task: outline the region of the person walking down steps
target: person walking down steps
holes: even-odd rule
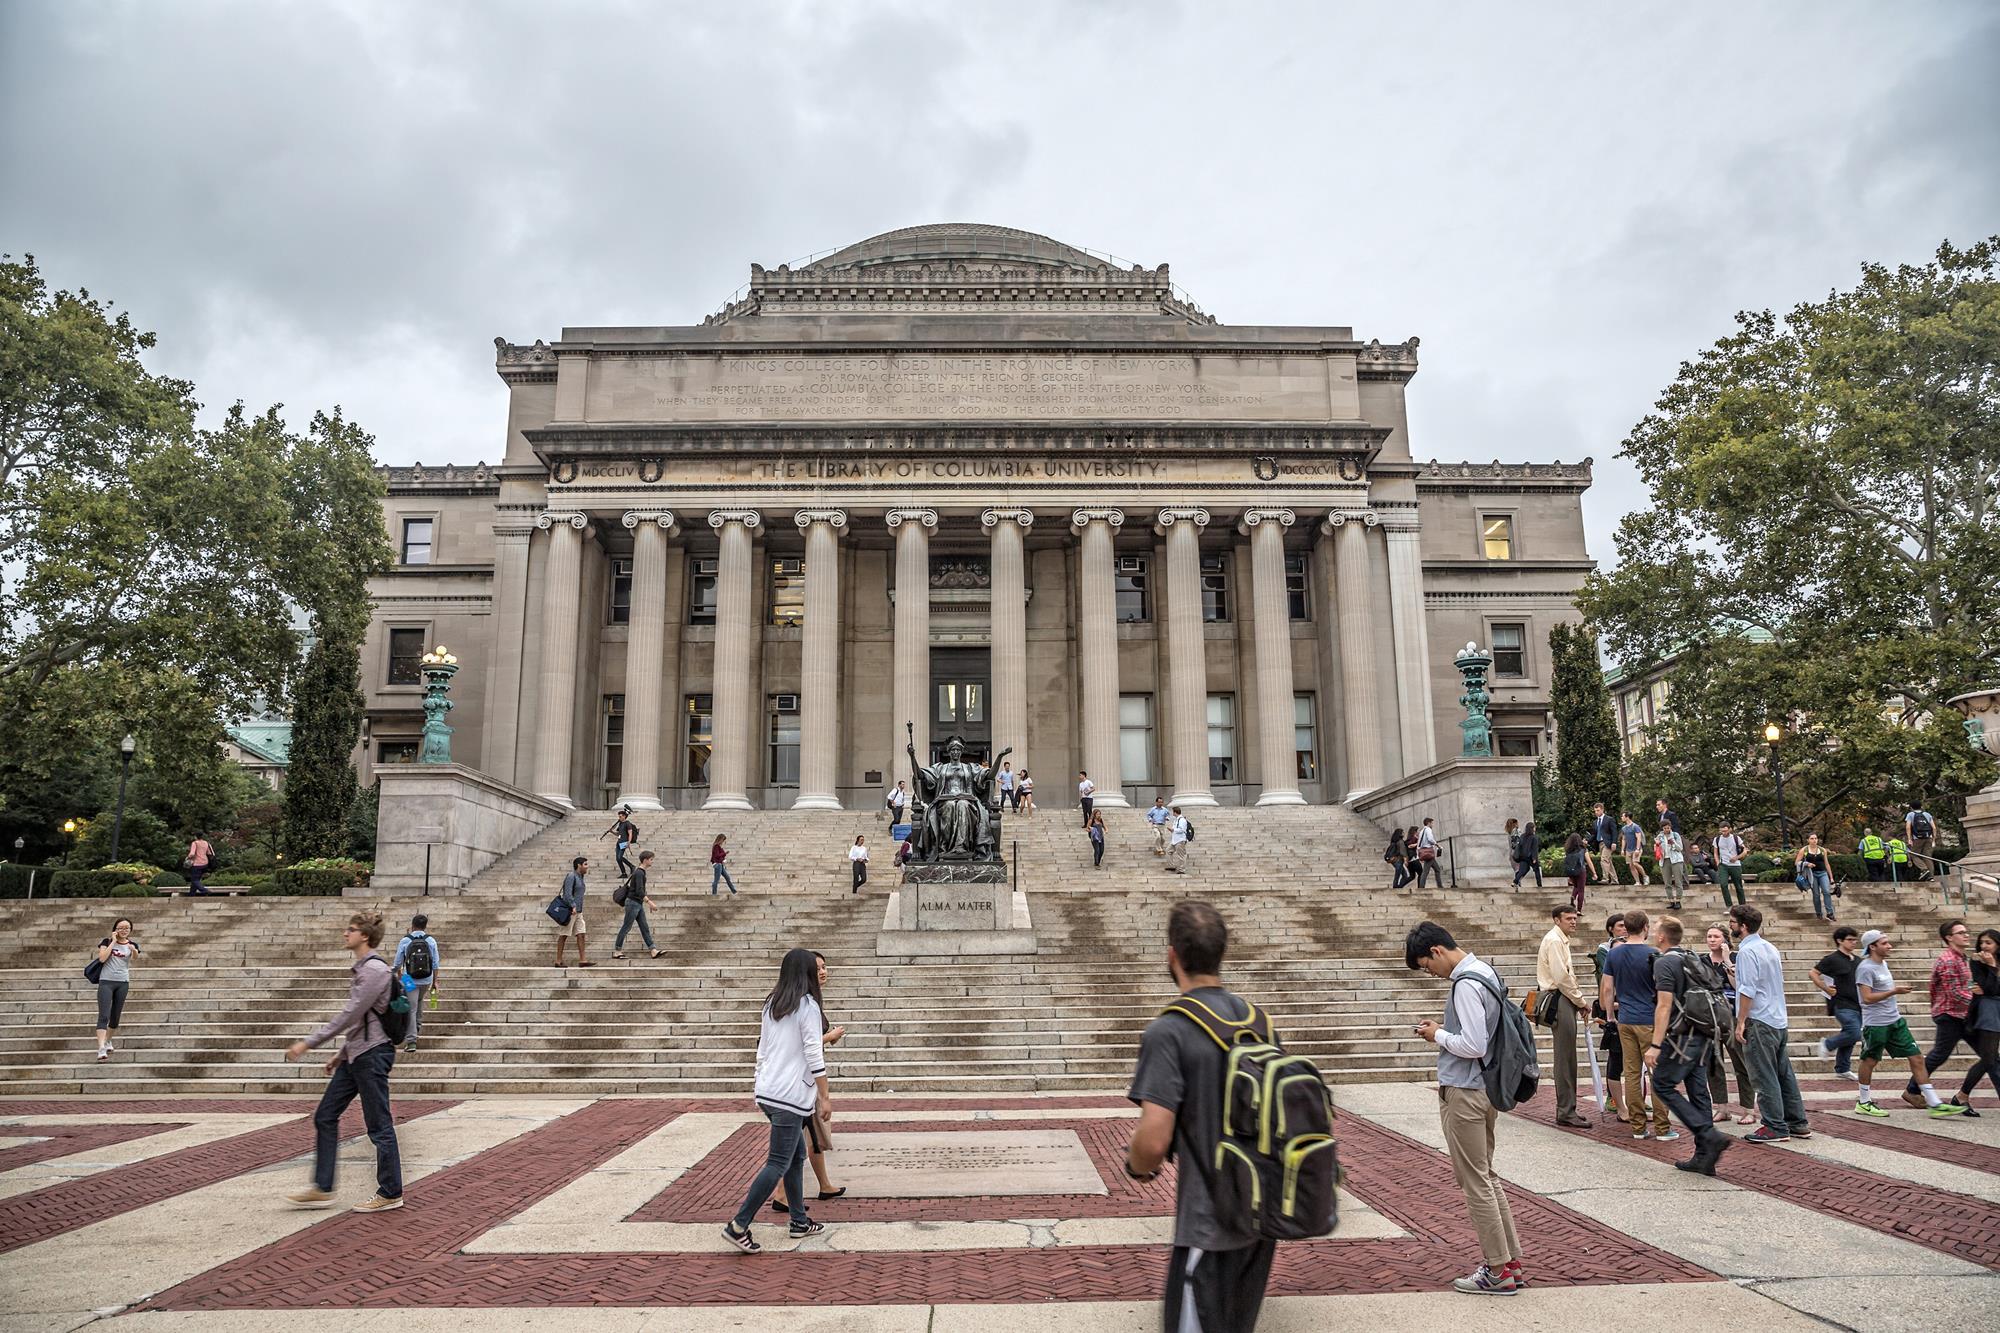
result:
[[[628,859],[628,850],[637,844],[639,831],[631,819],[631,810],[629,806],[623,806],[618,810],[613,825],[599,836],[615,835],[615,860],[621,878],[629,878],[633,872],[633,865]]]
[[[852,868],[852,892],[857,894],[867,881],[869,854],[864,835],[858,835],[849,851],[849,856]]]
[[[624,913],[621,925],[614,939],[613,959],[622,959],[624,943],[635,922],[651,958],[658,959],[662,951],[656,947],[646,910],[654,905],[648,894],[648,881],[655,854],[649,850],[639,853],[637,866],[627,881],[613,892],[614,905],[622,906]]]
[[[737,889],[725,863],[729,853],[725,845],[727,834],[717,834],[711,848],[711,863],[712,867],[711,896],[718,894],[720,884],[727,883],[731,894],[737,894]]]

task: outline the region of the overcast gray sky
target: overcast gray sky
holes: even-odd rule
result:
[[[154,368],[194,379],[206,404],[285,402],[293,419],[336,402],[376,434],[384,462],[497,459],[505,420],[490,338],[554,338],[562,325],[699,322],[745,281],[752,260],[773,265],[907,224],[965,219],[1020,227],[1152,265],[1159,262],[1225,323],[1350,323],[1361,338],[1423,337],[1423,369],[1411,388],[1413,447],[1420,458],[1599,460],[1587,505],[1593,553],[1607,560],[1617,517],[1645,499],[1616,447],[1683,360],[1724,332],[1738,308],[1789,305],[1852,283],[1863,260],[1922,262],[1945,237],[1963,244],[2000,228],[2000,7],[1982,3],[1479,4],[951,3],[103,3],[98,0],[0,0],[0,250],[35,253],[55,285],[88,285],[161,335]]]

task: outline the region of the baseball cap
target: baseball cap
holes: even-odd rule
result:
[[[1886,932],[1878,929],[1864,932],[1861,938],[1861,948],[1865,952],[1872,948],[1873,943],[1887,938]]]

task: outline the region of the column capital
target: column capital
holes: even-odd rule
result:
[[[1268,523],[1279,529],[1290,528],[1296,521],[1296,514],[1292,509],[1279,507],[1253,507],[1243,511],[1239,518],[1238,531],[1246,535],[1259,526]]]
[[[679,531],[677,518],[672,511],[661,509],[628,510],[621,518],[622,526],[629,530],[635,530],[645,524],[653,524],[671,537]]]
[[[1123,509],[1106,507],[1076,508],[1072,513],[1071,524],[1073,529],[1080,532],[1096,521],[1104,522],[1114,529],[1122,526],[1125,518]]]
[[[1422,525],[1420,508],[1416,502],[1384,502],[1375,506],[1373,510],[1379,519],[1380,525],[1386,532],[1394,533],[1401,532],[1414,533],[1421,530]]]
[[[589,516],[583,512],[550,510],[539,514],[535,520],[535,526],[542,530],[550,530],[560,524],[565,524],[581,532],[589,526]]]
[[[884,519],[886,526],[893,532],[907,522],[913,522],[925,529],[935,529],[938,524],[938,515],[934,509],[921,507],[891,508],[885,512]]]
[[[1210,520],[1209,510],[1198,506],[1180,506],[1159,509],[1155,515],[1154,532],[1163,536],[1175,523],[1186,523],[1196,530],[1206,527]]]
[[[762,524],[762,515],[756,509],[719,509],[710,512],[707,517],[708,525],[718,530],[730,523],[738,523],[747,529],[755,529]]]
[[[1323,523],[1324,530],[1330,533],[1336,532],[1350,522],[1358,522],[1371,529],[1381,524],[1381,519],[1371,507],[1362,509],[1336,509],[1329,512]]]
[[[1026,508],[1011,508],[997,507],[983,510],[981,516],[982,528],[991,529],[1003,522],[1010,521],[1017,523],[1024,530],[1033,524],[1035,517],[1034,511]]]
[[[802,530],[807,530],[815,523],[823,523],[836,530],[845,530],[849,521],[846,511],[841,509],[814,508],[797,510],[794,515],[795,525]]]

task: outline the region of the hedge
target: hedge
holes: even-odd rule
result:
[[[334,857],[304,859],[285,869],[298,870],[338,871],[346,876],[345,887],[365,886],[373,872],[373,863],[349,858]]]
[[[53,877],[47,890],[51,897],[111,897],[120,885],[136,885],[134,877],[126,871],[94,870],[59,870]]]
[[[27,898],[31,877],[34,891],[38,896],[49,894],[52,875],[56,872],[56,868],[47,866],[32,866],[12,863],[0,863],[0,898]]]
[[[187,879],[178,873],[171,871],[162,871],[153,877],[152,884],[154,888],[172,888],[185,887],[188,883]]]
[[[112,890],[110,896],[116,898],[135,898],[156,896],[156,891],[152,886],[136,883],[118,884]]]
[[[126,872],[139,885],[150,885],[162,872],[160,867],[144,862],[120,862],[106,864],[97,868],[102,870]]]
[[[339,896],[353,881],[353,875],[347,869],[326,869],[303,867],[286,867],[275,872],[268,884],[251,889],[254,894],[297,896]]]

